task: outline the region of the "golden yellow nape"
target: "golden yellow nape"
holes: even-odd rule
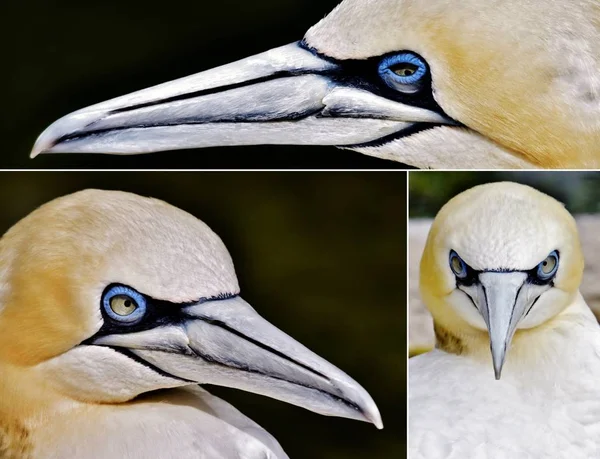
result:
[[[598,438],[600,389],[597,382],[600,377],[600,326],[579,292],[583,269],[583,256],[574,219],[562,204],[532,188],[514,183],[494,183],[473,188],[450,200],[436,217],[427,241],[421,264],[421,294],[435,321],[437,348],[409,361],[410,414],[409,418],[410,458],[429,459],[433,457],[555,457],[558,451],[572,457],[595,457],[600,447]]]
[[[570,3],[568,8],[554,0],[482,2],[478,0],[455,1],[451,0],[345,0],[338,8],[308,32],[307,41],[315,49],[330,57],[340,59],[365,59],[406,50],[418,53],[430,66],[435,99],[449,116],[535,167],[554,168],[572,168],[598,167],[600,163],[600,5],[596,0]],[[456,167],[474,167],[466,162]],[[477,167],[484,163],[479,157]],[[440,141],[439,148],[447,150]]]
[[[201,383],[226,386],[268,396],[323,414],[371,422],[381,429],[381,417],[371,397],[356,381],[270,324],[239,296],[239,288],[232,261],[221,239],[197,218],[164,202],[121,192],[88,190],[51,201],[20,221],[0,239],[0,457],[13,459],[151,457],[254,459],[258,457],[287,458],[275,438],[222,400],[197,387]]]

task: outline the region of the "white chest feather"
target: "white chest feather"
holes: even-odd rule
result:
[[[34,445],[32,458],[57,459],[69,458],[88,459],[111,459],[115,458],[132,459],[288,459],[275,439],[259,426],[228,404],[198,387],[162,391],[130,404],[85,407],[67,416],[59,417],[33,431]]]
[[[577,459],[600,457],[600,347],[600,329],[589,312],[585,310],[568,332],[552,330],[553,335],[542,349],[536,350],[534,359],[519,361],[520,355],[510,355],[500,381],[495,381],[491,362],[480,362],[465,356],[452,355],[438,350],[410,360],[410,459],[469,459],[550,458],[566,457]]]

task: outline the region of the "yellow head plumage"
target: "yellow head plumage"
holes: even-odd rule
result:
[[[467,154],[456,145],[455,152],[461,160],[453,167],[472,167],[469,157],[478,164],[486,164],[482,152],[492,154],[493,144],[481,142],[477,132],[502,149],[536,166],[552,168],[591,167],[600,165],[600,28],[600,4],[595,0],[584,0],[566,5],[552,0],[483,2],[479,0],[452,1],[448,0],[347,0],[307,33],[307,42],[321,53],[336,59],[362,59],[405,50],[417,52],[430,64],[435,98],[446,113],[469,128],[469,139],[451,135],[452,127],[440,127],[448,134],[421,133],[421,148],[426,134],[433,136],[426,145],[433,149],[438,138],[437,149],[450,155],[452,142],[468,142],[474,151]],[[403,147],[417,148],[413,142]]]
[[[160,201],[121,192],[88,190],[54,200],[33,212],[10,229],[0,241],[0,360],[19,365],[34,365],[66,352],[94,334],[102,320],[97,305],[106,286],[114,282],[127,284],[156,298],[168,298],[175,302],[191,301],[225,292],[236,293],[239,288],[231,259],[220,239],[202,222],[181,210]],[[185,245],[185,240],[194,241],[193,245]]]
[[[422,258],[420,283],[422,296],[435,321],[439,346],[456,353],[472,351],[490,337],[495,355],[498,376],[505,357],[504,353],[516,331],[535,328],[549,322],[575,300],[582,277],[584,262],[575,221],[562,204],[532,188],[514,183],[496,183],[476,187],[461,194],[449,201],[438,214],[431,229]]]

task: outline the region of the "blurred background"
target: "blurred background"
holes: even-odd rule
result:
[[[600,318],[600,285],[598,281],[600,274],[600,172],[442,172],[411,172],[409,180],[409,212],[410,216],[409,233],[409,338],[410,354],[415,355],[430,350],[435,343],[431,317],[421,301],[419,293],[419,266],[421,257],[432,220],[444,204],[453,197],[468,189],[481,184],[502,181],[511,181],[532,186],[562,202],[576,218],[586,259],[586,266],[581,291],[596,316]]]
[[[205,1],[191,0],[104,0],[100,2],[68,0],[23,0],[0,2],[0,37],[5,45],[2,50],[2,72],[3,113],[0,119],[0,134],[2,141],[0,168],[109,168],[113,169],[210,168],[337,168],[401,168],[401,164],[368,157],[355,152],[339,150],[333,147],[297,147],[271,146],[218,148],[160,153],[138,156],[68,155],[44,155],[30,161],[29,153],[37,136],[52,122],[73,111],[124,94],[195,73],[299,40],[309,28],[337,5],[340,0],[258,0],[247,2],[236,0]]]
[[[406,297],[406,173],[268,173],[248,172],[244,173],[42,172],[4,172],[0,181],[0,200],[3,204],[0,225],[3,232],[38,206],[56,197],[87,188],[114,189],[162,199],[191,213],[205,222],[222,238],[232,254],[244,298],[266,319],[352,376],[370,392],[381,411],[385,427],[381,432],[369,424],[337,418],[324,417],[287,404],[249,393],[210,386],[208,390],[227,400],[275,436],[291,458],[365,459],[405,457],[406,409],[405,383],[406,329],[405,307]]]

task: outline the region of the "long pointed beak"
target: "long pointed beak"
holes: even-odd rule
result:
[[[480,274],[476,292],[473,299],[483,317],[488,329],[493,364],[496,380],[501,378],[502,371],[511,342],[520,321],[535,299],[526,291],[529,287],[526,283],[527,274],[523,272],[487,272]]]
[[[231,299],[204,303],[186,307],[182,312],[184,319],[179,323],[136,333],[106,336],[96,340],[93,344],[115,347],[126,348],[148,363],[171,375],[193,382],[231,387],[263,395],[293,404],[324,415],[344,417],[373,423],[378,429],[383,427],[379,411],[369,394],[356,382],[340,370],[315,354],[259,316],[245,301],[238,297]]]
[[[368,85],[347,76],[340,64],[320,57],[297,42],[241,61],[121,97],[77,111],[56,121],[40,135],[31,153],[32,158],[42,153],[89,153],[134,154],[203,147],[266,144],[323,145],[351,147],[370,144],[380,139],[413,131],[422,125],[453,124],[448,118],[434,111],[385,98],[368,89]]]

